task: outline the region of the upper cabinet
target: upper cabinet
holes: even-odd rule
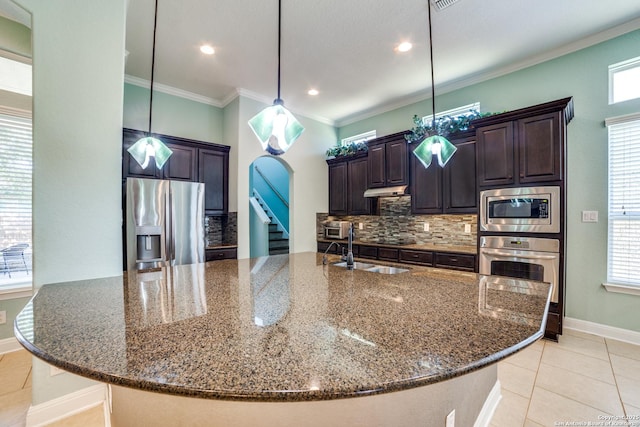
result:
[[[372,140],[368,142],[368,188],[377,188],[390,186],[409,185],[409,164],[407,143],[404,137],[406,132],[401,132]]]
[[[452,136],[451,141],[458,149],[443,169],[435,161],[426,169],[415,156],[411,154],[411,195],[412,213],[419,214],[462,213],[477,213],[476,160],[476,146],[474,134],[465,133]],[[414,149],[418,144],[412,144]]]
[[[479,187],[494,187],[562,181],[564,173],[563,169],[566,134],[566,125],[573,116],[573,105],[570,97],[564,99],[477,120],[472,123],[476,126],[478,182]]]
[[[329,171],[329,215],[364,215],[371,214],[371,199],[363,197],[367,187],[368,157],[366,153],[361,153],[353,156],[343,157],[327,160]]]
[[[173,153],[162,168],[158,169],[152,161],[148,167],[143,169],[127,151],[136,141],[145,136],[145,132],[131,129],[123,129],[123,143],[122,160],[123,180],[130,177],[166,179],[205,183],[205,215],[220,215],[228,213],[228,179],[229,151],[230,147],[222,145],[203,142],[182,138],[164,135],[157,135]]]

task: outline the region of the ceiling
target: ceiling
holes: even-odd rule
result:
[[[337,125],[345,124],[369,115],[430,97],[429,51],[426,0],[282,0],[281,98],[294,113]],[[432,9],[436,94],[549,59],[640,27],[640,2],[636,0],[460,0],[442,10]],[[214,105],[223,106],[240,94],[269,103],[277,96],[277,0],[159,0],[154,83],[198,95]],[[154,0],[128,0],[126,42],[127,55],[125,73],[129,82],[150,80]],[[394,48],[402,41],[413,42],[413,49],[402,55]],[[216,50],[215,55],[205,56],[198,49],[202,43],[210,43]],[[314,97],[306,93],[312,87],[320,93]]]

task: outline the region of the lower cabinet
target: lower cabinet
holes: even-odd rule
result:
[[[205,249],[205,258],[206,262],[226,259],[237,259],[237,248],[220,248],[216,249]]]
[[[428,250],[410,249],[392,248],[385,246],[366,245],[361,244],[357,245],[353,245],[353,255],[360,258],[409,264],[424,266],[459,270],[472,272],[476,271],[476,255],[450,252],[441,252]],[[341,247],[333,245],[327,253],[336,254],[342,254],[342,247],[344,247],[346,252],[346,243],[340,243]],[[331,242],[317,242],[317,248],[318,252],[325,253]]]

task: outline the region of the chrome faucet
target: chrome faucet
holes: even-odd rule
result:
[[[323,266],[327,264],[327,254],[330,249],[333,245],[335,245],[339,248],[341,248],[341,245],[338,243],[334,241],[333,240],[324,252],[322,259]],[[344,249],[342,252],[344,253]]]
[[[348,248],[346,262],[348,271],[349,270],[353,270],[354,268],[354,259],[352,249],[353,240],[354,236],[354,224],[350,223],[348,235]]]

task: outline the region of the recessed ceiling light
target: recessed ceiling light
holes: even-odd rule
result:
[[[208,45],[203,45],[200,47],[200,51],[205,54],[210,55],[214,54],[215,52],[214,48],[212,46]]]
[[[397,47],[397,51],[400,52],[406,52],[412,49],[412,44],[409,42],[401,42]]]
[[[309,95],[314,96],[318,95],[319,93],[319,91],[315,89],[310,89],[308,92]]]

